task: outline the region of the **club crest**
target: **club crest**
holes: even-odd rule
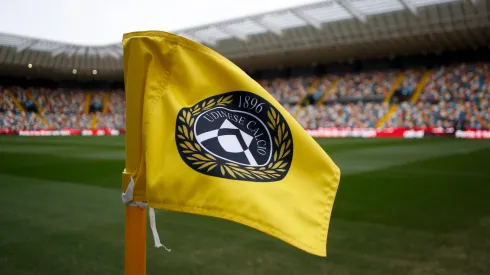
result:
[[[207,175],[230,179],[260,182],[269,182],[281,180],[286,176],[291,164],[293,153],[293,141],[289,127],[279,111],[263,98],[250,92],[236,91],[215,96],[205,99],[191,107],[181,109],[177,117],[176,130],[176,145],[181,156],[185,163],[196,171]]]

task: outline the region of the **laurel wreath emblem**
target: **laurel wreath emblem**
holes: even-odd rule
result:
[[[195,138],[193,127],[196,117],[202,112],[210,109],[216,106],[225,106],[233,102],[233,95],[227,96],[221,96],[218,100],[212,99],[206,101],[182,112],[177,118],[183,123],[177,127],[178,132],[177,136],[178,140],[178,145],[183,149],[182,152],[185,158],[190,161],[197,170],[205,170],[210,173],[213,169],[217,169],[224,176],[228,175],[235,179],[248,179],[252,180],[261,179],[265,179],[272,180],[281,177],[281,173],[284,173],[289,163],[284,159],[291,154],[291,145],[292,141],[290,132],[286,127],[286,123],[282,117],[271,107],[267,112],[268,119],[267,124],[269,128],[277,133],[272,139],[276,146],[276,149],[273,155],[273,160],[266,166],[260,167],[246,166],[242,166],[232,162],[220,162],[212,155],[206,152],[198,143]]]

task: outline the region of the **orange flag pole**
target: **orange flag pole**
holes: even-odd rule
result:
[[[128,78],[128,74],[135,70],[140,69],[128,66],[131,55],[128,55],[127,50],[124,44],[124,79],[126,99],[126,137],[125,168],[122,177],[122,183],[123,201],[126,205],[125,208],[125,242],[124,265],[124,275],[146,275],[146,235],[147,211],[146,207],[139,207],[129,202],[133,201],[135,204],[133,193],[137,180],[141,162],[141,158],[143,155],[141,146],[142,142],[142,134],[141,122],[138,118],[138,114],[142,113],[143,99],[143,92],[138,89],[135,85],[139,83],[138,79],[134,80],[135,76]],[[136,201],[143,203],[145,200],[143,191]],[[144,179],[139,183],[143,186],[146,184]],[[125,200],[125,191],[127,196]]]
[[[122,199],[125,206],[125,244],[124,267],[124,275],[146,275],[146,219],[147,207],[146,203],[135,201],[133,196],[134,186],[135,183],[125,169],[123,173],[123,187],[129,180],[129,185],[127,185],[126,191],[122,195]],[[128,165],[130,161],[126,161]]]
[[[124,269],[124,275],[146,275],[146,210],[139,207],[126,205],[125,236],[125,246]]]

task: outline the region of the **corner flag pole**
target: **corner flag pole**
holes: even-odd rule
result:
[[[147,207],[140,207],[139,203],[145,204],[144,199],[134,202],[133,194],[135,183],[140,166],[143,154],[142,149],[142,127],[139,115],[143,112],[143,93],[137,88],[140,82],[139,73],[134,73],[139,70],[137,63],[140,57],[139,54],[128,55],[129,50],[123,42],[124,76],[124,81],[126,100],[126,120],[125,124],[126,128],[125,151],[125,168],[122,177],[122,185],[123,199],[125,206],[125,241],[124,264],[124,275],[146,275],[146,239]]]
[[[125,224],[125,245],[124,268],[124,275],[146,275],[146,209],[134,206],[126,205]]]
[[[125,244],[124,267],[124,275],[146,275],[146,211],[147,206],[146,203],[138,202],[133,202],[133,195],[135,182],[134,182],[129,173],[126,173],[126,168],[123,173],[123,185],[130,180],[125,192],[122,195],[122,200],[125,205]],[[125,162],[129,165],[128,161]]]

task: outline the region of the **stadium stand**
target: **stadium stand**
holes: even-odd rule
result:
[[[348,74],[342,77],[338,83],[336,88],[329,96],[329,100],[335,100],[341,98],[349,98],[353,99],[368,98],[384,98],[388,93],[395,80],[396,74],[392,71],[388,71],[386,72],[360,73],[356,74]]]
[[[335,127],[342,128],[375,128],[381,118],[388,114],[390,103],[385,100],[392,90],[396,89],[405,95],[404,99],[411,99],[424,74],[422,70],[403,70],[398,86],[394,86],[400,72],[393,70],[368,73],[348,73],[344,75],[326,75],[322,77],[309,77],[279,78],[257,81],[267,90],[294,116],[304,128],[311,129]],[[399,127],[412,128],[440,127],[447,128],[453,127],[481,129],[490,129],[490,63],[463,64],[437,67],[429,71],[429,79],[422,88],[420,96],[414,101],[404,100],[400,102],[393,100],[391,106],[396,106],[395,110],[380,127],[395,128]],[[26,129],[84,129],[97,128],[124,129],[125,121],[125,99],[123,90],[87,92],[89,91],[37,88],[31,88],[27,91],[19,87],[10,87],[10,95],[6,89],[2,89],[1,118],[2,127],[15,130]],[[312,94],[318,93],[316,100],[301,102],[309,89]],[[333,89],[325,100],[319,100],[329,89]],[[89,110],[86,110],[88,97],[90,101]],[[29,98],[28,93],[32,94],[34,102]],[[19,103],[22,111],[16,106],[15,101]],[[48,125],[43,124],[43,117]]]
[[[490,95],[489,87],[490,75],[488,27],[488,4],[484,1],[424,0],[400,1],[390,0],[376,1],[351,0],[347,1],[326,1],[240,19],[225,21],[217,25],[206,25],[174,32],[211,47],[242,67],[291,113],[304,128],[311,130],[329,128],[352,128],[375,129],[406,128],[411,129],[427,128],[490,129],[489,107]],[[34,129],[38,130],[87,129],[125,129],[125,100],[122,82],[122,48],[120,44],[101,46],[80,46],[4,34],[0,34],[0,72],[1,78],[0,127],[12,131]],[[9,78],[12,74],[24,76],[14,81]]]
[[[396,111],[385,124],[385,127],[405,127],[410,128],[441,127],[445,128],[452,127],[459,124],[458,128],[490,129],[490,122],[489,118],[490,112],[490,93],[488,88],[490,83],[490,63],[463,64],[453,66],[444,66],[433,69],[430,73],[430,80],[425,86],[417,102],[404,102],[398,105]]]
[[[86,97],[84,92],[78,89],[74,90],[57,89],[55,90],[44,88],[32,88],[32,95],[34,99],[36,99],[41,108],[40,115],[44,117],[47,124],[46,128],[58,130],[63,129],[72,129],[91,128],[91,116],[85,113],[84,112]]]
[[[107,105],[105,113],[101,112],[98,112],[96,118],[96,128],[102,128],[121,129],[125,128],[125,96],[123,91],[119,90],[120,91],[112,91],[107,93],[108,99]]]
[[[0,86],[1,97],[0,98],[0,110],[2,113],[5,112],[9,111],[12,112],[17,112],[19,111],[15,105],[13,101],[13,98],[9,96],[9,93],[4,88]]]
[[[13,130],[40,129],[44,128],[42,122],[34,113],[28,112],[22,112],[20,108],[22,108],[20,104],[27,106],[30,106],[32,103],[25,95],[24,91],[17,87],[13,87],[12,91],[9,92],[6,88],[0,87],[1,94],[0,109],[0,127],[3,129]]]
[[[341,128],[346,127],[351,127],[374,128],[378,118],[383,116],[387,113],[388,107],[388,103],[376,103],[368,102],[366,103],[360,102],[355,103],[322,105],[309,105],[298,115],[297,119],[304,128],[311,129],[331,127],[337,127]]]
[[[91,92],[88,96],[90,97],[90,101],[89,112],[93,113],[98,112],[102,112],[104,103],[104,91],[97,91],[95,92]]]
[[[283,105],[294,104],[298,102],[302,98],[306,95],[306,90],[312,85],[314,78],[310,77],[306,78],[300,77],[295,78],[285,79],[276,78],[270,81],[268,80],[262,80],[258,81],[271,95]]]

